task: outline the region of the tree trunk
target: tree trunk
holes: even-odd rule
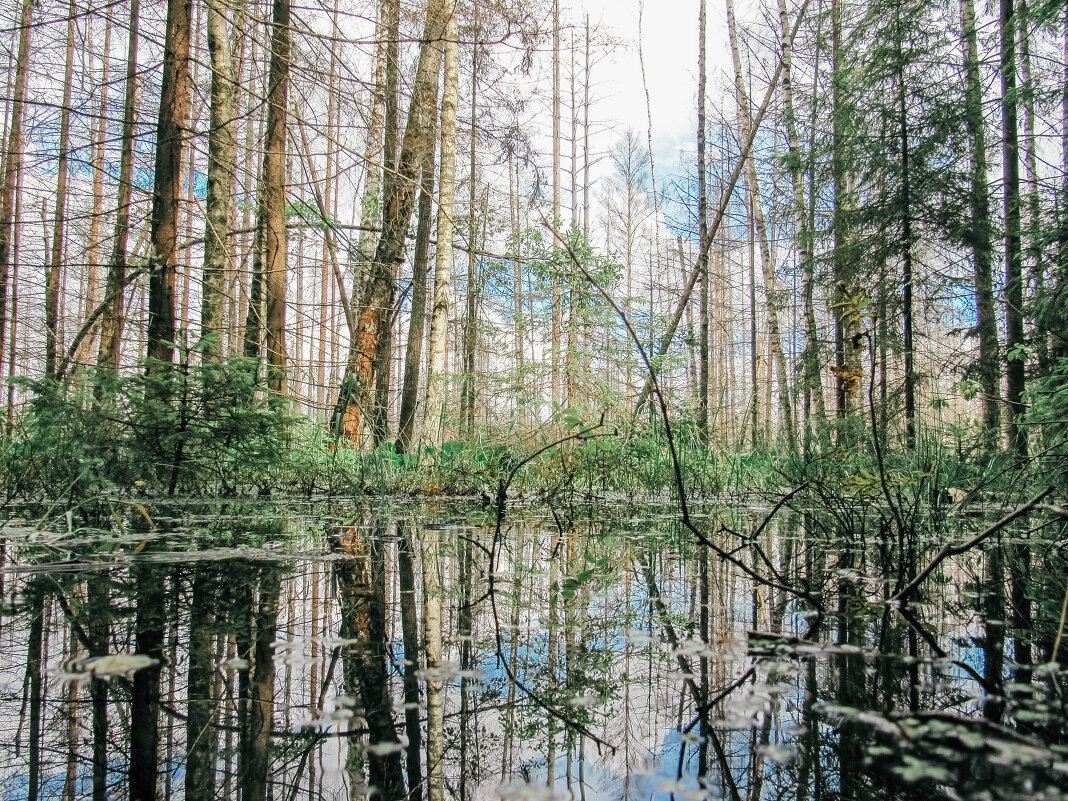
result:
[[[846,305],[858,295],[846,222],[849,200],[847,185],[845,124],[850,115],[845,95],[845,73],[842,50],[842,0],[832,0],[831,10],[832,32],[832,148],[831,161],[833,188],[832,230],[834,239],[833,264],[832,269],[836,290],[835,341],[835,360],[834,373],[836,380],[837,415],[840,419],[845,417],[854,409],[856,392],[862,372],[856,338],[859,329]]]
[[[73,71],[75,6],[72,0],[68,5],[68,13],[66,37],[66,58],[62,107],[60,118],[59,147],[51,256],[46,269],[45,316],[46,328],[45,377],[52,379],[56,378],[57,356],[60,347],[59,334],[60,276],[64,262],[64,238],[66,218],[66,207],[69,147],[70,110]]]
[[[425,329],[428,262],[432,215],[435,155],[434,149],[428,149],[422,172],[421,186],[418,204],[418,219],[413,266],[411,312],[409,324],[397,437],[395,446],[398,453],[408,453],[415,442],[415,427],[418,398],[419,378]]]
[[[132,176],[135,140],[137,89],[137,52],[139,29],[139,0],[131,0],[128,39],[122,136],[116,217],[105,294],[109,301],[101,322],[101,332],[97,363],[98,369],[110,372],[117,372],[120,360],[124,310],[123,296],[126,279],[127,246],[129,234],[129,210],[132,194]]]
[[[1021,253],[1016,68],[1016,18],[1012,0],[1000,0],[1000,53],[1004,198],[1007,341],[1007,396],[1009,416],[1009,445],[1019,457],[1024,458],[1027,453],[1026,429],[1018,424],[1024,409],[1022,400],[1025,389],[1025,367],[1023,310],[1022,257]]]
[[[86,282],[86,316],[93,312],[99,301],[101,236],[100,231],[103,212],[103,188],[104,166],[107,132],[109,87],[110,49],[112,30],[112,13],[110,7],[105,13],[105,25],[101,72],[100,100],[92,164],[93,180],[93,206],[88,239]],[[84,365],[89,364],[96,334],[84,338],[79,348],[77,358],[78,363]]]
[[[1035,128],[1035,85],[1032,78],[1030,44],[1030,13],[1026,0],[1020,0],[1018,8],[1018,23],[1020,70],[1023,86],[1020,94],[1023,104],[1024,165],[1026,178],[1027,214],[1026,248],[1028,267],[1032,289],[1035,297],[1040,296],[1045,285],[1045,261],[1043,251],[1037,147]],[[1037,364],[1041,373],[1046,374],[1050,368],[1048,342],[1048,332],[1036,332],[1032,338]]]
[[[961,0],[963,58],[966,84],[966,122],[969,140],[971,168],[969,193],[971,217],[968,238],[973,254],[977,316],[976,332],[979,348],[978,371],[982,394],[982,418],[984,429],[984,443],[989,447],[996,446],[1000,438],[1000,372],[998,364],[998,330],[992,278],[992,257],[985,135],[983,121],[982,81],[977,52],[977,38],[973,0]]]
[[[796,237],[802,270],[803,313],[805,322],[804,369],[804,387],[806,412],[810,411],[814,399],[816,425],[821,426],[825,414],[818,356],[818,332],[813,301],[814,275],[813,239],[810,226],[810,219],[806,212],[800,145],[793,102],[792,64],[793,36],[785,0],[779,0],[780,25],[782,37],[783,65],[782,86],[785,118],[793,187],[793,198],[796,223]],[[806,413],[806,419],[803,446],[808,449],[811,438],[810,415]]]
[[[149,376],[159,373],[160,364],[173,362],[175,331],[175,285],[178,252],[177,245],[179,198],[182,187],[181,164],[184,141],[183,135],[189,111],[189,71],[192,0],[169,0],[157,131],[153,197],[151,219],[151,246],[149,260],[149,279],[147,355],[152,362],[148,367]]]
[[[212,69],[210,121],[208,140],[207,191],[205,203],[206,210],[201,317],[201,345],[205,360],[217,360],[222,353],[223,312],[225,278],[233,269],[233,250],[230,240],[236,184],[236,141],[237,125],[233,97],[236,84],[231,47],[224,7],[219,0],[207,0],[207,37]]]
[[[477,229],[476,206],[477,202],[476,161],[477,129],[478,45],[472,46],[471,103],[469,150],[468,247],[467,292],[463,339],[463,383],[461,401],[461,421],[464,437],[471,442],[474,433],[475,373],[475,357],[477,342],[477,311],[480,288],[477,273],[477,260],[476,255]]]
[[[4,161],[4,172],[0,190],[0,362],[2,360],[7,321],[9,275],[13,234],[13,219],[16,187],[21,173],[23,157],[23,140],[22,129],[30,51],[30,38],[32,23],[33,0],[24,0],[21,13],[18,52],[15,67],[15,78],[11,104],[11,115],[7,135],[7,151]]]
[[[553,0],[552,13],[553,36],[552,87],[552,180],[553,193],[552,220],[554,228],[560,226],[561,186],[560,170],[561,166],[561,87],[560,64],[560,23],[559,0]],[[562,293],[558,274],[554,268],[551,280],[551,350],[550,354],[551,370],[551,399],[554,404],[559,404],[562,395],[561,362]],[[555,250],[556,246],[555,240],[553,244]]]
[[[707,143],[706,116],[706,86],[707,76],[706,53],[707,23],[706,0],[701,0],[699,8],[699,43],[698,66],[697,122],[698,213],[699,237],[702,244],[708,235],[708,196],[706,150]],[[701,444],[708,446],[710,344],[709,339],[710,324],[709,315],[709,254],[702,246],[698,264],[700,275],[700,320],[698,382],[698,415],[697,426]]]
[[[415,200],[416,179],[425,159],[425,149],[433,147],[433,116],[435,112],[431,99],[441,64],[441,40],[446,24],[453,12],[452,0],[431,0],[428,4],[427,14],[414,87],[401,152],[393,178],[386,182],[382,230],[375,252],[370,286],[364,294],[364,303],[359,315],[334,415],[336,430],[355,447],[359,444],[362,410],[369,404],[372,379],[372,367],[377,351],[383,322],[388,320],[387,307],[393,284],[392,277],[396,265],[403,261],[405,241]]]
[[[523,296],[523,278],[522,274],[520,230],[520,202],[517,191],[519,165],[514,150],[509,150],[508,157],[511,237],[512,241],[511,248],[513,256],[513,315],[516,356],[516,381],[518,412],[518,418],[521,424],[526,422],[526,410],[527,398],[525,374]]]
[[[442,441],[442,420],[445,391],[445,353],[449,316],[449,297],[451,278],[455,170],[456,116],[458,97],[458,46],[456,42],[456,24],[453,0],[445,0],[447,15],[443,92],[441,107],[441,149],[440,162],[438,231],[435,271],[434,300],[431,324],[424,426],[422,440],[425,447],[438,448]]]
[[[273,8],[271,50],[263,173],[263,187],[260,197],[260,212],[264,251],[263,276],[266,292],[265,338],[269,390],[279,396],[287,393],[285,330],[287,262],[286,202],[286,137],[290,44],[289,33],[290,7],[289,0],[274,0]]]
[[[396,134],[396,53],[388,54],[390,46],[396,48],[393,27],[396,16],[390,3],[379,3],[379,41],[376,50],[370,122],[365,147],[366,176],[362,205],[363,230],[361,230],[357,247],[358,263],[352,286],[351,305],[357,307],[371,279],[374,247],[370,228],[381,220],[381,195],[384,160],[387,174],[394,169]],[[385,327],[374,367],[377,388],[372,421],[375,447],[384,441],[388,433],[388,402],[392,353],[392,326]],[[385,137],[385,117],[387,104],[391,105],[390,120],[393,130]],[[394,93],[391,103],[387,102],[387,86],[391,81]],[[390,155],[386,156],[384,137],[390,140]],[[390,311],[392,315],[394,301],[391,292]]]
[[[898,68],[899,139],[901,179],[901,237],[903,276],[903,295],[902,299],[903,331],[906,446],[912,450],[916,443],[916,414],[913,327],[913,282],[911,196],[909,153],[908,114],[906,102],[906,87],[903,66],[902,42],[904,34],[900,27],[900,8],[894,7],[898,25],[896,40]]]
[[[778,315],[775,298],[777,287],[775,268],[771,256],[760,191],[755,159],[750,152],[748,159],[748,172],[747,181],[751,187],[753,217],[759,242],[760,257],[764,282],[768,332],[771,351],[774,357],[784,435],[788,448],[792,449],[795,443],[792,407],[784,352],[782,348]],[[749,138],[752,127],[748,98],[744,83],[736,30],[733,0],[727,0],[727,21],[735,72],[735,82],[739,113],[739,137],[743,142]]]

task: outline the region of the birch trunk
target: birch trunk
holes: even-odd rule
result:
[[[463,345],[463,385],[461,399],[461,423],[465,438],[471,442],[474,432],[475,374],[475,358],[477,342],[477,311],[480,288],[477,272],[476,244],[477,240],[477,221],[476,216],[477,194],[476,167],[477,125],[478,45],[472,48],[471,70],[471,96],[469,146],[468,247],[466,310],[464,320]]]
[[[440,161],[438,230],[435,270],[434,298],[429,347],[425,420],[422,440],[424,447],[439,448],[442,441],[442,419],[445,394],[445,355],[449,317],[449,297],[451,280],[455,170],[456,120],[458,96],[458,50],[453,0],[445,0],[447,15],[443,93],[441,106]]]

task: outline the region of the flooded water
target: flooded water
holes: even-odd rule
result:
[[[494,511],[466,501],[407,504],[380,500],[353,505],[319,502],[194,507],[173,513],[138,506],[118,508],[100,529],[80,528],[72,517],[44,531],[8,524],[0,638],[0,798],[269,799],[579,799],[1068,798],[1068,676],[1050,662],[1064,583],[1064,556],[1052,545],[1005,535],[942,562],[906,604],[886,602],[903,583],[899,544],[871,535],[846,537],[820,517],[783,512],[761,529],[765,509],[702,508],[694,523],[708,538],[701,545],[669,506],[513,506],[499,525]],[[967,539],[983,522],[961,517],[945,536]],[[932,561],[936,548],[913,541],[910,560],[921,566]]]

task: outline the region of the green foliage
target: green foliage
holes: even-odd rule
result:
[[[6,440],[2,479],[9,497],[66,504],[66,508],[81,507],[107,497],[164,494],[233,495],[293,486],[294,470],[308,467],[303,447],[295,447],[295,437],[304,431],[283,405],[256,390],[256,363],[239,359],[225,364],[192,365],[185,359],[180,365],[156,364],[152,370],[119,378],[109,373],[94,375],[88,383],[61,386],[49,381],[25,382],[33,397],[29,410]]]

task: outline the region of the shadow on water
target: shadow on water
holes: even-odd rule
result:
[[[937,549],[884,536],[847,536],[816,513],[782,513],[766,526],[756,511],[712,507],[696,511],[711,539],[696,543],[668,507],[514,508],[499,530],[491,513],[459,502],[341,509],[275,502],[273,507],[135,514],[107,531],[9,531],[0,637],[0,799],[348,799],[699,799],[1065,799],[1068,785],[1068,676],[1051,660],[1066,564],[1058,549],[1008,528],[979,547],[948,558],[904,604],[893,595]],[[958,537],[966,539],[979,523],[962,517]]]

